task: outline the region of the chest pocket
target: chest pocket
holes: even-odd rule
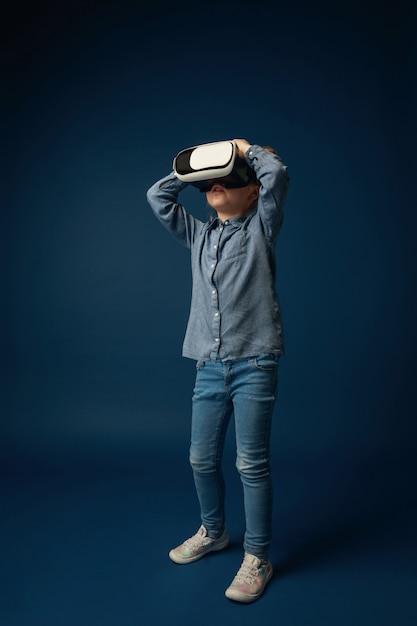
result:
[[[230,260],[240,256],[246,253],[247,247],[247,242],[246,233],[240,230],[232,235],[228,240],[224,241],[221,251],[221,258],[225,260]]]

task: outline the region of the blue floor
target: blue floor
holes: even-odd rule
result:
[[[131,626],[144,623],[178,625],[252,624],[269,620],[282,626],[347,626],[416,625],[417,611],[412,600],[416,585],[416,551],[414,539],[417,519],[406,471],[397,467],[368,470],[354,476],[335,461],[317,468],[283,463],[276,467],[275,541],[272,556],[276,573],[263,597],[252,605],[238,605],[227,600],[223,594],[241,562],[243,525],[239,484],[230,459],[224,463],[230,486],[227,503],[231,544],[223,553],[213,554],[189,566],[174,565],[167,557],[168,550],[197,529],[198,517],[192,481],[185,459],[173,458],[168,464],[168,479],[158,469],[158,450],[147,447],[134,459],[104,458],[87,463],[85,459],[69,466],[34,463],[25,467],[5,469],[1,485],[1,626]]]

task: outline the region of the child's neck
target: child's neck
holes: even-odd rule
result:
[[[227,220],[237,217],[246,217],[246,216],[249,212],[249,211],[245,213],[240,211],[234,212],[226,212],[226,213],[219,211],[217,211],[217,215],[218,217],[221,221],[223,223]]]

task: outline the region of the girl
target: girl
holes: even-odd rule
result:
[[[215,211],[214,218],[205,223],[190,215],[178,201],[179,194],[187,183],[181,182],[173,172],[153,185],[148,191],[147,198],[157,218],[180,242],[191,250],[193,286],[190,314],[183,346],[183,355],[197,361],[196,383],[193,394],[190,460],[201,511],[201,526],[197,533],[168,554],[174,562],[182,564],[194,562],[210,552],[222,550],[229,542],[225,521],[224,499],[225,489],[221,463],[227,427],[233,414],[235,422],[237,458],[236,463],[243,487],[246,526],[243,563],[225,594],[229,599],[241,602],[252,602],[260,597],[274,572],[269,557],[272,532],[272,488],[270,464],[270,443],[271,421],[276,394],[279,356],[285,351],[280,308],[275,286],[275,246],[283,219],[283,207],[289,184],[287,168],[273,149],[249,143],[243,139],[235,139],[238,160],[247,175],[237,177],[233,170],[229,176],[198,183],[200,190],[205,192],[208,204]]]

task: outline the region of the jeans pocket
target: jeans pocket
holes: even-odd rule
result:
[[[254,359],[254,364],[257,369],[264,371],[273,371],[278,369],[279,358],[279,354],[265,354],[259,356]]]

